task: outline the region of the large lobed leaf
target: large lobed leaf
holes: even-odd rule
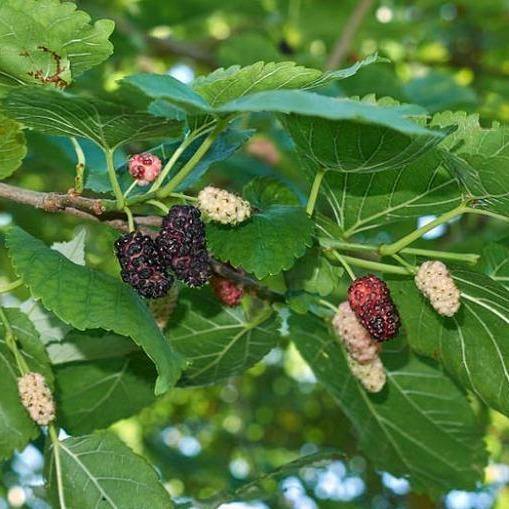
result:
[[[58,474],[55,459],[55,445],[50,446],[47,452],[45,476],[48,481],[48,491],[54,507],[87,509],[108,508],[137,509],[145,508],[158,509],[170,509],[174,506],[168,493],[160,482],[155,471],[144,458],[135,454],[112,433],[104,432],[65,439],[57,444],[61,465],[61,476],[62,492],[60,497],[58,490]]]
[[[102,328],[129,337],[144,350],[156,365],[159,375],[156,385],[156,394],[166,392],[178,379],[183,363],[181,356],[173,350],[160,331],[146,306],[130,287],[106,274],[72,263],[61,254],[47,247],[39,240],[17,227],[13,227],[7,234],[7,244],[13,264],[17,273],[28,287],[35,298],[40,299],[46,308],[53,312],[62,320],[80,330]]]
[[[350,372],[344,352],[338,341],[322,320],[309,315],[290,317],[290,334],[301,354],[313,370],[320,383],[324,385],[336,400],[352,423],[359,437],[360,445],[376,467],[398,476],[409,476],[416,491],[425,491],[436,496],[450,489],[472,489],[481,478],[486,460],[481,434],[475,416],[465,396],[437,366],[411,355],[401,342],[393,342],[385,346],[383,360],[387,370],[387,385],[380,394],[368,394]]]
[[[419,293],[412,280],[390,282],[393,297],[399,308],[410,346],[419,353],[438,359],[449,372],[465,387],[475,392],[484,403],[509,416],[509,344],[507,337],[509,322],[509,291],[499,283],[485,275],[463,270],[454,271],[454,279],[461,292],[461,308],[453,318],[443,318],[436,313],[425,298]]]
[[[44,84],[49,83],[59,87],[67,86],[76,77],[88,69],[98,64],[110,56],[113,50],[112,44],[108,40],[114,28],[114,21],[103,19],[91,24],[89,15],[77,9],[75,3],[56,0],[3,0],[0,4],[0,38],[2,42],[2,51],[0,55],[0,94],[11,87],[29,84]]]
[[[128,102],[122,104],[103,100],[80,97],[56,90],[33,87],[24,87],[13,91],[4,100],[4,109],[9,116],[42,133],[52,135],[81,137],[88,139],[105,149],[113,149],[130,142],[159,138],[178,137],[181,132],[181,122],[153,116]]]
[[[166,335],[176,350],[182,354],[189,364],[182,377],[181,385],[202,385],[211,384],[234,375],[241,373],[263,358],[279,341],[279,321],[269,307],[243,309],[243,307],[229,308],[222,306],[209,288],[197,291],[183,290],[179,297],[178,305],[172,316]],[[252,301],[253,306],[258,302]]]

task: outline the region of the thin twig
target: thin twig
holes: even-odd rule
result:
[[[359,0],[359,1],[346,22],[340,35],[335,43],[326,65],[326,68],[330,70],[338,68],[342,64],[350,49],[354,38],[364,18],[374,3],[374,0]]]

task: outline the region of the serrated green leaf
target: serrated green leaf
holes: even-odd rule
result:
[[[58,242],[53,243],[52,248],[53,249],[59,252],[72,262],[79,265],[85,265],[85,246],[87,231],[85,227],[80,227],[70,241]]]
[[[337,172],[327,172],[322,183],[321,191],[323,198],[322,202],[330,217],[334,218],[341,230],[351,235],[390,223],[429,214],[445,212],[460,204],[462,197],[461,189],[456,180],[441,165],[442,159],[436,152],[431,151],[406,165],[386,171],[368,174],[341,174]]]
[[[453,318],[443,318],[435,312],[427,300],[418,292],[412,280],[390,282],[391,293],[399,309],[410,346],[419,353],[438,359],[449,373],[456,377],[462,385],[476,393],[482,401],[504,414],[509,416],[509,367],[507,363],[509,356],[509,345],[506,340],[509,321],[509,291],[500,284],[485,275],[462,270],[454,271],[453,277],[461,292],[461,308]]]
[[[2,53],[0,57],[0,93],[14,86],[30,84],[44,84],[49,83],[59,87],[65,87],[76,77],[88,69],[100,63],[111,55],[113,48],[108,39],[114,28],[113,21],[103,19],[91,24],[90,16],[84,12],[77,9],[75,3],[56,0],[4,0],[0,6],[0,37],[2,41]]]
[[[301,90],[275,90],[248,95],[224,104],[216,109],[219,114],[243,112],[270,112],[286,114],[293,113],[307,117],[318,117],[324,119],[350,121],[361,124],[370,124],[383,127],[411,136],[423,136],[441,139],[444,135],[438,131],[432,131],[408,119],[408,112],[396,106],[381,106],[344,98],[335,98]]]
[[[173,386],[179,377],[183,362],[181,356],[173,350],[160,331],[146,306],[130,287],[106,274],[74,264],[59,253],[47,247],[39,240],[26,233],[20,228],[14,227],[7,234],[7,244],[15,270],[29,288],[33,297],[40,299],[44,306],[64,321],[80,330],[102,328],[129,337],[145,351],[157,367],[159,375],[156,385],[156,394],[163,393]]]
[[[0,180],[10,176],[18,169],[26,155],[27,151],[25,136],[22,131],[19,123],[6,117],[0,113]]]
[[[57,401],[59,412],[58,416],[60,425],[71,434],[82,434],[105,428],[119,420],[136,414],[143,408],[152,403],[155,399],[152,388],[156,375],[155,370],[142,353],[136,353],[125,356],[85,362],[73,363],[57,367],[55,371],[57,390]]]
[[[106,149],[113,149],[130,142],[159,138],[178,137],[182,131],[180,122],[153,116],[145,112],[136,110],[131,104],[121,104],[95,99],[80,97],[56,90],[33,87],[24,87],[11,92],[4,101],[4,108],[7,114],[27,126],[45,134],[64,136],[73,136],[86,138]]]
[[[303,208],[285,205],[270,205],[261,211],[254,213],[249,220],[235,227],[231,227],[212,223],[207,224],[207,238],[210,251],[220,260],[229,262],[235,267],[240,267],[253,274],[259,279],[291,268],[297,258],[303,255],[307,247],[311,245],[313,229],[313,224]]]
[[[271,177],[260,177],[253,178],[244,188],[243,191],[244,198],[249,201],[251,205],[260,208],[275,204],[295,206],[300,206],[299,200],[295,194],[288,186],[277,180]]]
[[[181,385],[202,385],[211,384],[228,377],[241,373],[263,358],[278,342],[279,336],[278,329],[280,324],[270,308],[262,308],[251,317],[241,306],[234,308],[227,308],[221,305],[209,288],[196,291],[184,290],[180,294],[178,304],[173,314],[166,333],[174,348],[182,354],[190,364],[184,372]]]
[[[380,394],[368,394],[351,375],[343,349],[322,320],[309,315],[290,317],[290,334],[301,354],[309,364],[317,378],[331,393],[352,423],[359,437],[360,446],[377,468],[399,476],[409,476],[416,491],[425,491],[437,497],[450,489],[473,489],[482,476],[486,458],[481,434],[475,416],[464,394],[435,365],[415,357],[399,342],[392,342],[385,347],[383,359],[387,372],[387,385]]]
[[[174,506],[168,493],[161,484],[155,471],[144,458],[135,454],[112,433],[103,432],[90,435],[68,438],[60,442],[58,446],[61,463],[61,476],[64,501],[59,500],[57,473],[54,454],[54,444],[48,448],[46,460],[46,477],[48,481],[48,492],[55,507],[66,508],[94,509],[104,507],[128,509],[139,509],[143,507],[149,507],[153,509],[170,509]]]

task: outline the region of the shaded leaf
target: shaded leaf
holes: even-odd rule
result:
[[[490,243],[483,249],[481,261],[481,265],[483,272],[502,285],[509,290],[509,248],[503,245],[495,243]]]
[[[105,149],[113,149],[123,144],[135,141],[179,136],[181,132],[180,122],[153,116],[143,111],[137,111],[130,103],[121,104],[77,96],[55,90],[32,87],[23,87],[10,93],[5,100],[4,108],[8,115],[29,127],[46,134],[64,136],[74,136],[89,139]]]
[[[27,151],[25,136],[22,131],[19,123],[6,117],[0,113],[0,179],[4,179],[12,175],[18,169],[26,155]]]
[[[118,420],[132,416],[155,400],[152,387],[156,376],[155,370],[142,353],[136,353],[122,357],[117,357],[99,360],[92,362],[80,362],[63,365],[56,368],[57,399],[60,425],[68,432],[72,434],[81,434],[108,427]]]
[[[387,385],[380,394],[368,394],[351,374],[343,349],[322,320],[309,315],[290,317],[290,334],[301,354],[309,364],[320,383],[324,385],[336,400],[352,423],[358,435],[361,447],[377,468],[399,476],[409,476],[416,491],[425,491],[437,496],[451,489],[473,489],[482,477],[486,458],[482,438],[475,416],[464,394],[433,364],[427,363],[412,355],[398,342],[390,342],[385,349],[383,358],[387,371]]]
[[[185,289],[180,294],[178,304],[173,314],[166,333],[174,348],[182,354],[190,364],[184,372],[181,385],[202,385],[214,383],[225,378],[241,373],[263,358],[278,343],[279,335],[278,330],[279,324],[270,307],[262,307],[254,312],[250,309],[246,310],[241,306],[231,308],[223,307],[209,288],[195,291]]]
[[[473,391],[489,406],[509,416],[509,344],[506,340],[509,321],[509,291],[500,284],[485,275],[462,270],[454,271],[454,279],[461,292],[461,308],[453,318],[444,318],[437,314],[426,299],[419,293],[412,281],[394,281],[390,283],[392,295],[399,309],[410,346],[419,353],[436,358],[465,387]]]
[[[159,481],[157,474],[145,459],[135,454],[112,433],[103,432],[90,435],[68,438],[58,443],[61,465],[61,475],[64,501],[59,501],[53,444],[48,448],[46,462],[46,477],[48,481],[48,492],[55,507],[64,507],[86,509],[95,509],[100,506],[127,509],[138,509],[142,507],[149,507],[155,509],[171,509],[173,505],[170,496]]]
[[[129,286],[101,272],[74,264],[59,253],[47,247],[39,240],[31,236],[18,227],[14,227],[7,233],[7,244],[15,270],[29,288],[33,297],[40,299],[44,306],[64,321],[80,330],[102,328],[129,337],[144,350],[156,365],[159,375],[156,385],[157,395],[166,391],[178,380],[183,361],[179,354],[173,350],[160,331],[146,306]]]

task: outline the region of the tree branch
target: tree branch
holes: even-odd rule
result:
[[[372,6],[375,0],[359,0],[359,1],[346,22],[343,29],[334,46],[326,64],[326,68],[330,70],[340,67],[351,47],[354,38],[365,16]]]
[[[50,213],[64,213],[88,221],[99,222],[121,232],[129,232],[128,222],[123,218],[123,214],[114,210],[114,201],[83,197],[71,194],[65,194],[50,192],[42,192],[30,190],[7,184],[0,183],[0,198],[4,198],[14,202],[34,207]],[[273,300],[281,300],[281,296],[262,285],[245,273],[219,261],[211,258],[211,267],[215,274],[233,281],[247,288],[256,289],[261,297],[269,297]],[[162,222],[162,216],[136,216],[134,219],[138,229],[154,238],[158,233],[153,229],[159,227]]]

